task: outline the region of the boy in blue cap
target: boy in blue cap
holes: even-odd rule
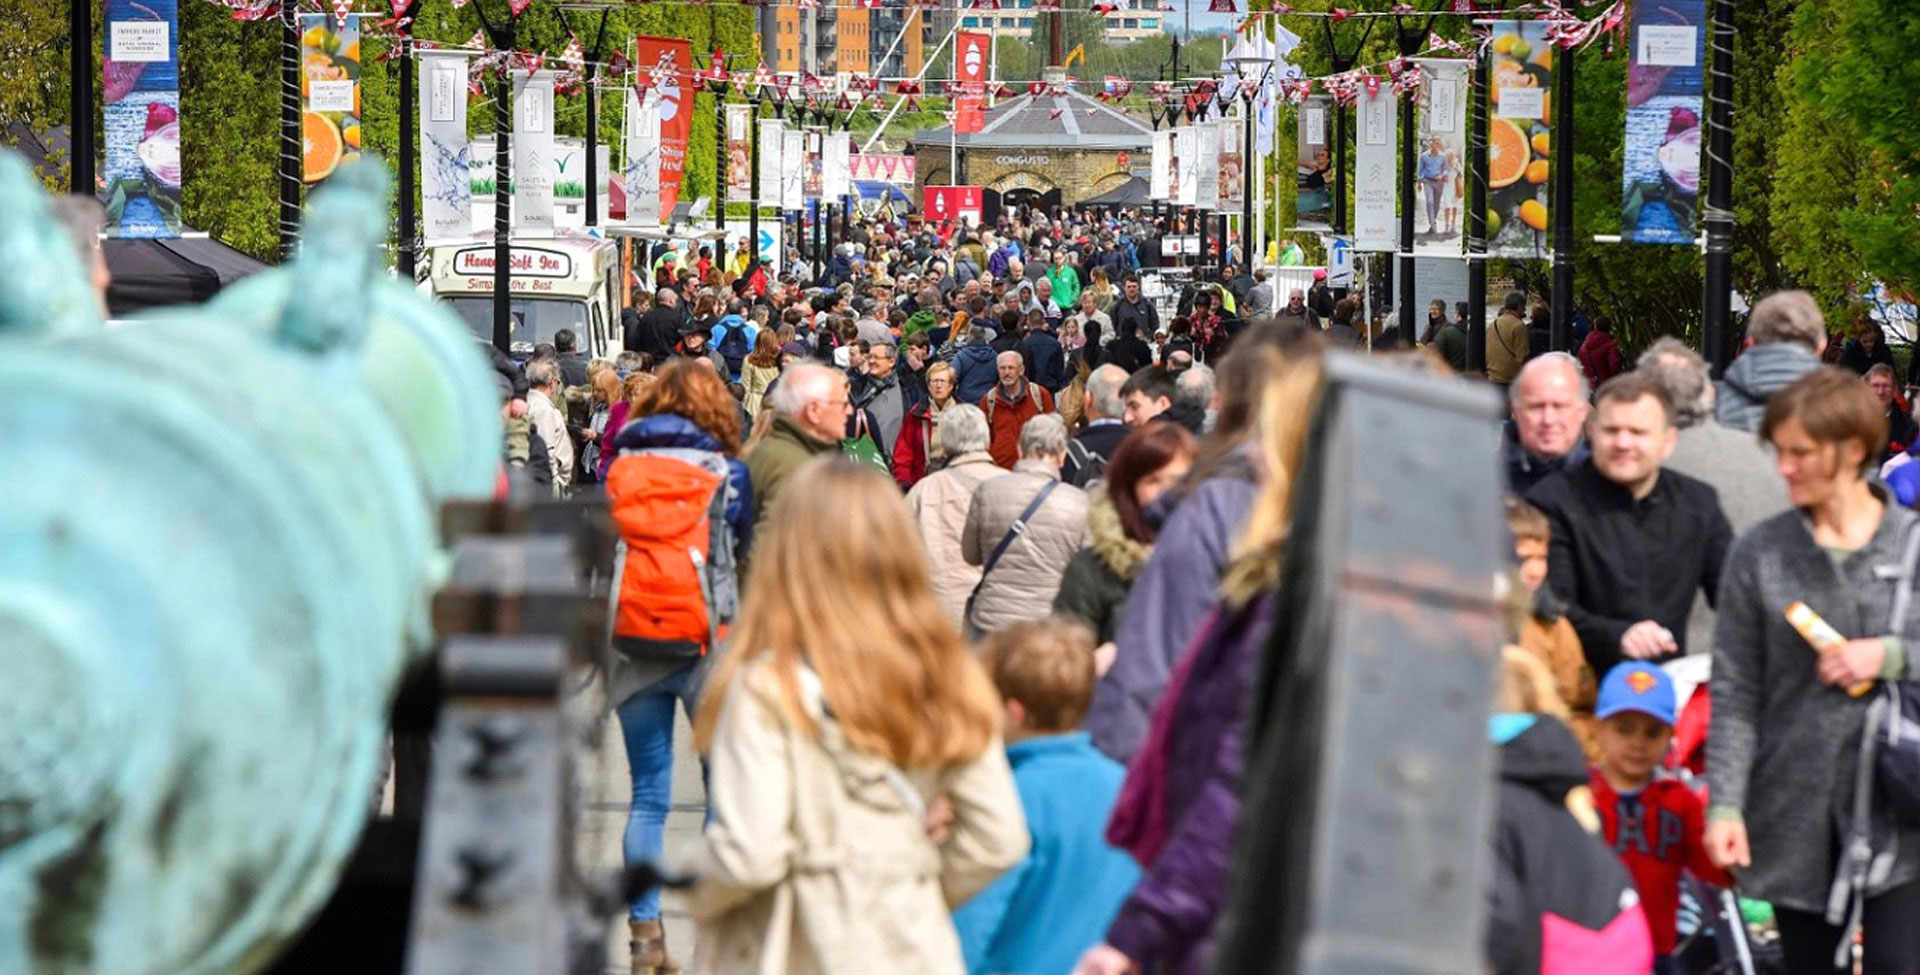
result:
[[[1662,768],[1672,737],[1678,708],[1671,678],[1657,665],[1632,660],[1615,666],[1605,676],[1596,699],[1596,746],[1601,759],[1589,771],[1589,782],[1606,842],[1632,874],[1653,936],[1657,971],[1665,971],[1665,959],[1674,949],[1681,877],[1683,870],[1717,886],[1730,886],[1731,878],[1708,860],[1703,843],[1705,802],[1686,784]]]

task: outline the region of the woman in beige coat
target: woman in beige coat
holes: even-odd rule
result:
[[[957,626],[961,625],[966,602],[981,577],[981,569],[963,558],[962,540],[974,491],[983,482],[1007,473],[995,463],[987,451],[990,435],[985,413],[972,404],[957,403],[942,411],[933,432],[948,460],[944,468],[919,480],[905,498],[931,559],[933,591],[940,610]]]
[[[743,612],[708,687],[695,727],[696,745],[710,762],[710,820],[688,870],[697,879],[688,904],[698,927],[694,972],[757,975],[960,974],[965,968],[949,912],[1026,855],[1029,837],[999,734],[999,697],[951,623],[934,605],[925,551],[890,480],[835,456],[808,462],[781,493],[767,535],[757,541]]]

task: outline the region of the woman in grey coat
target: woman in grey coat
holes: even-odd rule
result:
[[[1884,488],[1863,478],[1886,436],[1884,410],[1859,378],[1822,367],[1779,392],[1767,405],[1760,435],[1772,443],[1795,510],[1762,521],[1735,543],[1721,577],[1711,688],[1713,701],[1708,760],[1711,798],[1705,842],[1712,861],[1735,872],[1743,893],[1775,904],[1788,970],[1796,973],[1852,971],[1851,941],[1845,928],[1849,889],[1835,886],[1845,837],[1852,826],[1859,739],[1872,695],[1853,697],[1847,689],[1882,680],[1906,680],[1911,673],[1903,636],[1920,633],[1920,600],[1911,601],[1903,620],[1891,620],[1893,603],[1912,567],[1903,565],[1910,533],[1920,530],[1920,516],[1894,504]],[[1862,922],[1866,974],[1914,972],[1920,958],[1920,827],[1893,824],[1876,808],[1873,846],[1879,862],[1866,883]],[[1826,653],[1816,652],[1784,615],[1794,602],[1803,602],[1849,639]]]

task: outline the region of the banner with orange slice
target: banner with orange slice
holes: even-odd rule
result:
[[[1547,249],[1551,90],[1553,74],[1553,47],[1547,38],[1548,23],[1540,21],[1492,21],[1491,26],[1488,147],[1488,212],[1486,216],[1487,252],[1493,256],[1512,258],[1546,258]]]
[[[361,14],[348,14],[343,20],[326,13],[303,13],[297,16],[301,48],[300,72],[302,100],[302,181],[310,191],[326,180],[341,165],[358,157],[362,147],[360,78],[361,72]]]

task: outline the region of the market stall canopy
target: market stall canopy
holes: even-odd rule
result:
[[[1125,182],[1099,195],[1080,201],[1080,205],[1103,206],[1123,206],[1144,205],[1150,201],[1149,184],[1147,180],[1136,177],[1129,177]]]
[[[110,316],[120,319],[149,308],[206,301],[224,287],[268,266],[208,237],[185,237],[177,239],[155,240],[107,239],[102,243],[111,279],[107,297]]]

